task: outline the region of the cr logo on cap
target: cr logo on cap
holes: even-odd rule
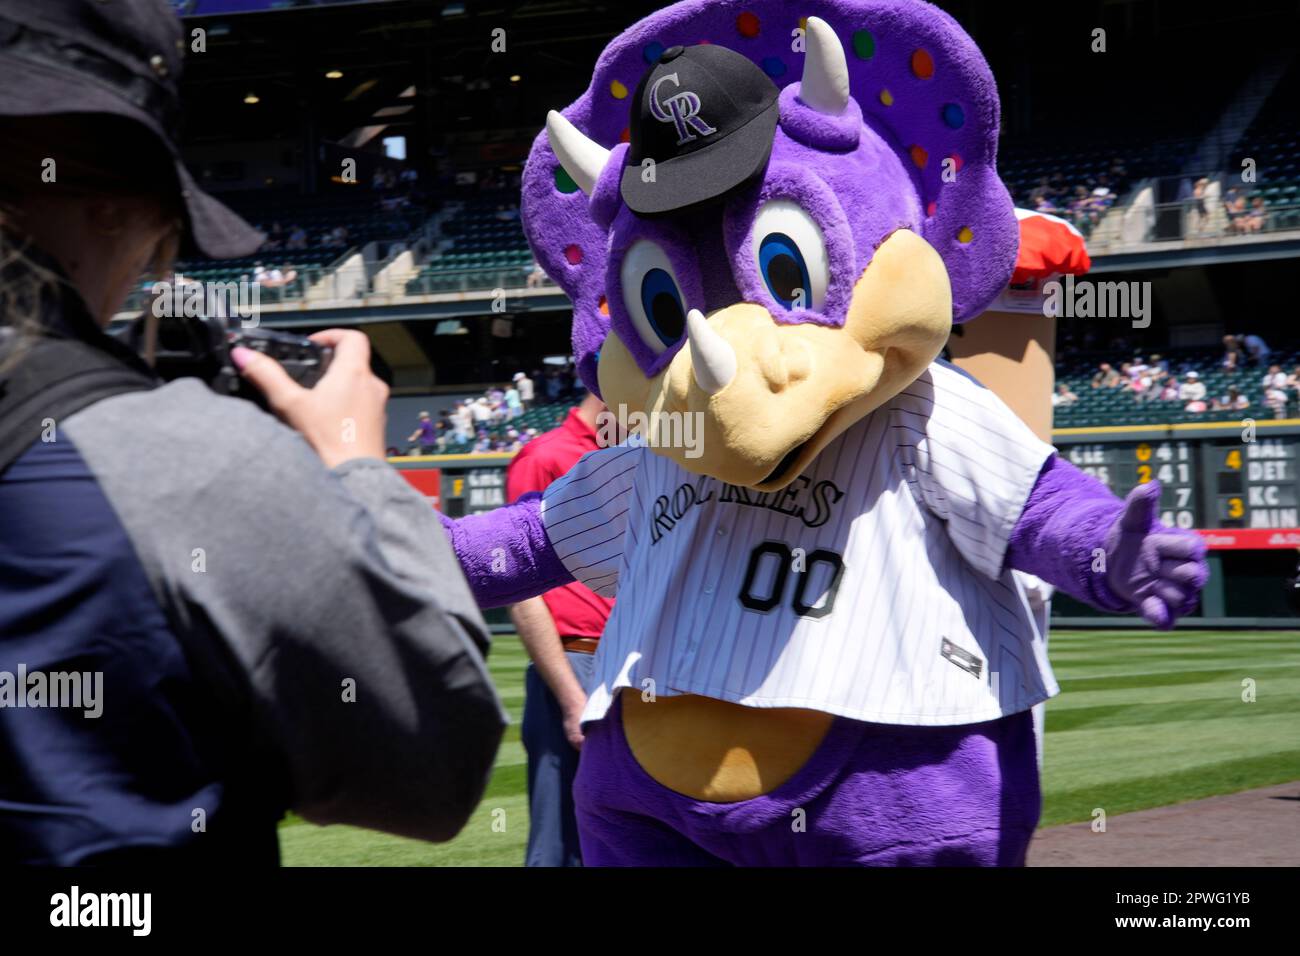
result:
[[[677,146],[683,145],[697,138],[691,131],[691,127],[703,137],[717,132],[699,115],[702,105],[699,97],[695,92],[685,90],[675,93],[661,104],[659,97],[659,87],[666,81],[671,80],[674,86],[680,87],[679,75],[675,72],[670,74],[665,74],[655,81],[650,90],[649,105],[652,115],[661,122],[671,122],[675,124],[678,134]]]

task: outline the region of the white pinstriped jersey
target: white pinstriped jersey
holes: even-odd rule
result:
[[[901,394],[832,441],[788,488],[764,495],[689,472],[640,444],[591,451],[544,493],[543,520],[556,552],[579,581],[618,600],[598,648],[594,686],[582,719],[600,719],[619,687],[630,686],[664,695],[694,693],[756,707],[802,707],[867,721],[911,725],[972,724],[1025,710],[1057,692],[1039,625],[1014,574],[1002,567],[1009,537],[1041,468],[1052,452],[995,395],[952,366],[937,361]]]

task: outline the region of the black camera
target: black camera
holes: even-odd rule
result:
[[[265,408],[265,396],[241,377],[229,355],[235,347],[244,347],[268,355],[279,362],[294,381],[309,389],[325,374],[333,355],[333,349],[318,344],[303,336],[256,327],[244,328],[238,322],[222,316],[194,315],[153,319],[146,313],[130,323],[120,334],[120,338],[139,354],[149,359],[148,327],[151,320],[157,322],[152,361],[155,372],[165,381],[188,377],[198,378],[208,383],[217,393],[247,399]]]

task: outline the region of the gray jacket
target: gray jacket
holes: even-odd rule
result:
[[[230,728],[232,749],[247,748],[282,768],[288,806],[313,822],[353,824],[429,840],[448,840],[461,828],[483,794],[506,718],[483,663],[488,633],[434,511],[386,462],[358,458],[329,472],[301,437],[249,403],[216,396],[196,380],[179,380],[155,390],[107,398],[59,423],[59,437],[74,444],[119,519],[174,636]]]

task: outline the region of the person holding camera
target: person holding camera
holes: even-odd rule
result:
[[[280,421],[245,400],[218,396],[200,379],[159,382],[148,364],[103,330],[150,265],[166,271],[174,254],[229,259],[252,254],[263,237],[197,187],[177,155],[181,27],[164,0],[0,0],[0,613],[0,862],[63,865],[154,861],[245,865],[278,862],[277,823],[289,809],[314,822],[351,824],[429,840],[448,840],[463,826],[483,793],[506,719],[484,664],[488,634],[432,507],[383,461],[386,386],[371,373],[368,339],[357,331],[330,330],[312,337],[334,357],[315,388],[304,388],[269,356],[237,348],[231,357]]]

